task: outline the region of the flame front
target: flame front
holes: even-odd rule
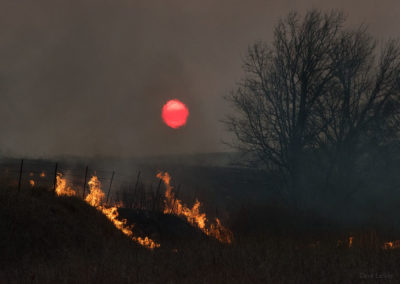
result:
[[[29,179],[30,186],[33,187],[35,186],[35,182],[32,178],[30,181]]]
[[[224,243],[231,243],[233,239],[233,235],[231,231],[223,226],[217,217],[214,224],[206,225],[208,221],[205,213],[200,213],[200,208],[201,204],[197,199],[191,209],[184,205],[181,200],[177,199],[174,192],[173,193],[173,188],[170,184],[170,176],[167,172],[163,173],[159,172],[156,177],[160,179],[164,182],[166,188],[164,204],[165,204],[164,213],[167,214],[172,214],[185,217],[188,222],[193,225],[199,228],[207,235],[211,236]]]
[[[399,249],[400,247],[400,240],[395,240],[397,241],[389,241],[384,243],[383,248],[384,249]]]
[[[76,191],[71,188],[67,186],[67,182],[65,178],[63,178],[61,173],[58,173],[56,177],[56,194],[59,196],[63,196],[61,195],[68,196],[76,196]]]
[[[118,209],[119,205],[115,205],[107,208],[104,201],[105,195],[101,189],[101,184],[97,177],[98,176],[93,176],[88,183],[90,192],[85,199],[86,202],[95,207],[105,215],[114,225],[118,229],[134,241],[147,248],[152,249],[160,247],[160,245],[151,239],[147,237],[143,238],[134,236],[132,230],[134,225],[128,225],[126,219],[119,220],[118,217],[119,216]]]
[[[93,176],[88,183],[89,185],[90,191],[88,195],[86,196],[85,201],[89,203],[91,205],[95,207],[102,205],[105,197],[105,195],[101,189],[101,184],[97,177],[98,176]]]

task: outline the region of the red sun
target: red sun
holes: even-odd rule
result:
[[[174,129],[176,129],[186,124],[187,118],[189,114],[189,111],[185,104],[184,104],[180,101],[176,99],[172,99],[174,100],[170,100],[163,106],[162,111],[162,118],[165,123],[170,127]]]

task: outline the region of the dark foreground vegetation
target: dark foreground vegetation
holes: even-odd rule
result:
[[[236,240],[229,246],[204,237],[194,237],[178,226],[183,236],[175,240],[158,236],[162,240],[160,249],[150,250],[141,247],[123,235],[101,213],[78,198],[68,197],[56,197],[45,189],[24,189],[17,195],[15,188],[1,188],[0,196],[0,282],[5,283],[377,283],[397,283],[400,278],[400,250],[394,249],[382,250],[382,244],[397,233],[392,230],[372,230],[366,227],[355,228],[351,231],[326,220],[318,219],[315,215],[295,212],[278,205],[266,205],[256,208],[242,208],[231,217],[231,224]],[[349,248],[349,236],[354,240]],[[139,218],[132,213],[130,218]]]

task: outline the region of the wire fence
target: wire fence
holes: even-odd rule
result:
[[[54,193],[57,181],[56,177],[59,173],[66,179],[67,185],[76,192],[77,197],[84,199],[90,192],[88,183],[93,176],[97,177],[101,184],[101,188],[106,197],[105,201],[110,205],[118,203],[121,206],[132,209],[156,212],[162,212],[164,207],[165,193],[165,189],[161,180],[156,178],[157,170],[146,168],[142,171],[141,168],[116,166],[116,168],[104,168],[103,164],[89,164],[65,161],[34,160],[28,159],[19,160],[17,159],[0,159],[0,186],[15,191],[18,195],[20,191],[36,193],[43,191],[52,192]],[[210,199],[201,194],[202,192],[197,185],[178,183],[175,179],[171,179],[171,184],[174,188],[174,193],[176,198],[186,201],[190,208],[199,199],[203,201],[207,198],[207,202],[202,202],[202,209],[218,216],[218,205],[213,203]]]
[[[4,187],[10,188],[14,190],[18,193],[22,190],[28,189],[33,191],[38,190],[55,191],[57,183],[57,175],[60,175],[67,180],[68,185],[76,192],[77,196],[84,198],[89,194],[89,189],[88,182],[93,176],[97,177],[101,184],[101,188],[110,203],[115,202],[122,202],[125,207],[143,210],[154,210],[159,211],[162,207],[162,199],[161,181],[154,177],[154,181],[150,182],[144,180],[139,169],[137,172],[129,174],[123,171],[119,172],[113,169],[105,169],[100,167],[80,165],[71,166],[70,164],[51,161],[33,160],[25,159],[19,160],[13,159],[0,161],[0,184]]]

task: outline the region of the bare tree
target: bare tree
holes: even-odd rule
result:
[[[354,150],[355,141],[368,133],[378,121],[393,122],[395,109],[388,107],[398,101],[399,50],[395,42],[389,42],[383,50],[378,60],[374,59],[375,44],[364,28],[349,32],[343,27],[345,18],[340,12],[322,13],[314,10],[307,13],[303,19],[296,13],[291,13],[276,26],[272,46],[259,42],[250,47],[244,61],[245,74],[236,91],[232,92],[228,99],[233,105],[235,112],[224,121],[235,135],[238,141],[233,145],[241,150],[256,154],[257,158],[267,167],[279,170],[287,182],[287,192],[294,200],[299,199],[302,169],[307,166],[307,160],[311,153],[324,151],[332,157],[339,154],[345,156]],[[333,157],[331,165],[336,164]]]
[[[327,175],[328,184],[333,182],[331,177],[335,177],[336,183],[342,181],[341,188],[349,187],[350,192],[354,192],[348,178],[354,174],[359,157],[371,154],[371,147],[378,147],[398,140],[399,129],[400,81],[400,51],[398,43],[392,39],[383,45],[379,53],[377,50],[377,44],[368,34],[364,28],[350,32],[343,32],[340,41],[332,54],[332,58],[336,63],[336,70],[331,87],[320,102],[319,116],[324,126],[319,136],[319,146],[328,155],[329,165]]]
[[[227,123],[238,139],[240,149],[256,153],[259,159],[267,165],[279,169],[287,178],[289,188],[293,196],[298,180],[298,170],[301,165],[304,150],[314,146],[316,138],[321,130],[318,124],[312,121],[314,109],[319,100],[328,89],[334,75],[333,61],[330,55],[336,45],[344,19],[342,14],[334,12],[323,15],[315,10],[307,14],[301,23],[298,14],[292,13],[275,28],[274,39],[271,47],[259,42],[250,47],[244,62],[245,77],[237,89],[229,98],[237,111],[236,115],[228,118]]]

